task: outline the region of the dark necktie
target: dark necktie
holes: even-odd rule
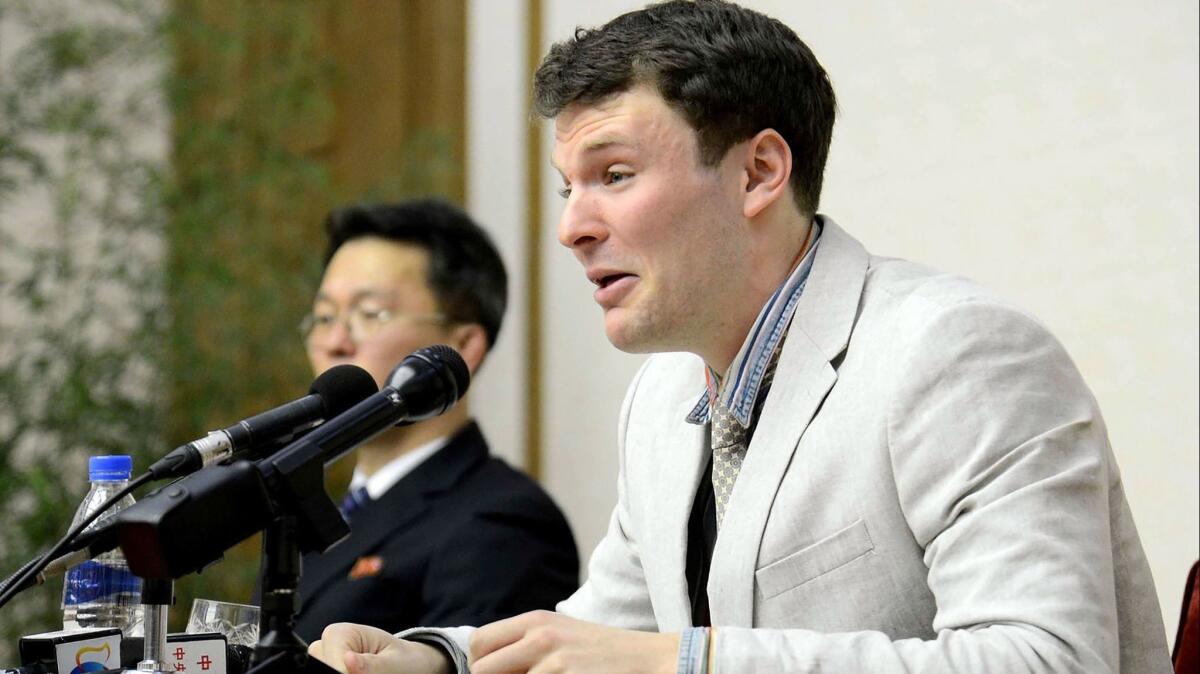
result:
[[[712,481],[716,511],[716,519],[718,530],[722,524],[727,504],[745,457],[750,439],[750,429],[744,427],[722,401],[723,396],[718,395],[717,400],[713,402],[711,429],[712,465]],[[776,348],[769,361],[761,382],[755,404],[755,418],[772,384],[780,348]],[[752,424],[757,420],[752,418]]]
[[[365,487],[359,487],[348,492],[343,499],[340,508],[343,518],[350,522],[354,513],[370,502],[370,497]]]

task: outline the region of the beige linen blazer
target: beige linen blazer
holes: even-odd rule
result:
[[[772,386],[730,501],[713,555],[708,589],[716,635],[716,672],[863,673],[941,673],[1168,674],[1171,670],[1157,598],[1097,404],[1062,346],[1033,318],[999,301],[974,283],[899,260],[875,257],[826,217],[813,268],[784,344]],[[591,559],[587,583],[557,610],[586,620],[640,630],[678,631],[691,625],[685,574],[686,532],[692,501],[708,457],[706,429],[684,421],[704,388],[703,363],[691,354],[663,354],[650,357],[629,388],[620,418],[618,499],[609,530]]]

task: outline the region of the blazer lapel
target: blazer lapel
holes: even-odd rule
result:
[[[696,402],[693,398],[668,413],[679,422],[673,433],[659,443],[643,445],[664,447],[667,451],[653,460],[654,476],[649,484],[663,485],[652,517],[647,518],[646,536],[638,543],[647,549],[644,555],[646,579],[652,598],[660,631],[675,631],[691,626],[691,604],[687,586],[686,569],[688,524],[695,495],[709,456],[706,426],[687,423],[686,418]]]
[[[323,554],[305,556],[302,572],[302,599],[311,599],[334,581],[345,579],[356,560],[378,546],[381,541],[411,525],[428,507],[424,494],[408,480],[411,475],[396,484],[378,500],[360,508],[351,522],[351,535]]]
[[[802,436],[838,377],[832,364],[845,349],[850,336],[866,276],[868,257],[863,247],[828,218],[822,217],[822,233],[813,267],[781,351],[774,380],[727,507],[727,515],[713,551],[708,590],[714,625],[753,627],[754,587],[758,552],[774,497]]]
[[[322,555],[305,556],[302,580],[302,599],[311,599],[333,582],[346,577],[356,560],[377,547],[382,540],[393,537],[414,523],[427,511],[438,495],[449,490],[488,455],[488,449],[476,424],[471,422],[452,438],[449,443],[401,479],[378,499],[361,508],[355,515],[351,524],[351,535]]]

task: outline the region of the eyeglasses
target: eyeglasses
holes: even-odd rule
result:
[[[386,309],[368,309],[356,305],[350,307],[344,314],[326,311],[316,311],[304,316],[298,327],[300,334],[308,344],[322,343],[327,342],[335,327],[344,320],[352,340],[356,343],[360,343],[374,335],[385,325],[393,321],[402,319],[414,322],[422,322],[440,324],[446,321],[445,315],[440,313],[427,313],[423,314],[409,313],[396,313]]]

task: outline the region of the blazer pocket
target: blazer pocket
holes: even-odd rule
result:
[[[829,536],[757,570],[756,581],[765,599],[771,598],[825,574],[871,552],[874,547],[864,520],[860,520]]]

